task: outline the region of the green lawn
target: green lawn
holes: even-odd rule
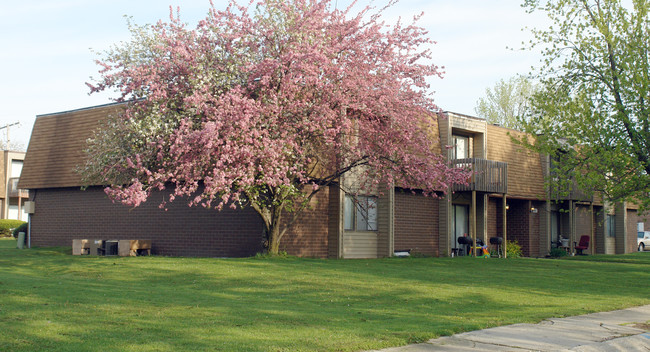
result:
[[[361,260],[172,258],[168,257],[82,257],[69,255],[70,248],[17,250],[13,240],[0,240],[0,351],[355,351],[407,344],[454,333],[513,323],[536,322],[549,317],[557,317],[650,304],[650,252],[608,257],[617,263],[579,260],[439,258]]]

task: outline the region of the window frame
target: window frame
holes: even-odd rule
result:
[[[462,159],[471,158],[470,147],[470,137],[465,135],[453,134],[452,137],[453,144],[452,153],[452,159]],[[458,140],[464,140],[464,147],[465,155],[467,156],[459,157],[458,156]]]
[[[354,195],[346,194],[345,196],[343,213],[344,221],[344,231],[359,232],[378,232],[378,197],[370,195]],[[353,207],[353,211],[349,211],[351,206]]]

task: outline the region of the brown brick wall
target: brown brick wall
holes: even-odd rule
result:
[[[528,243],[528,256],[535,257],[540,257],[545,255],[547,253],[541,253],[540,246],[540,223],[541,219],[543,202],[537,201],[532,201],[531,206],[537,209],[537,212],[531,212],[529,207],[529,220]]]
[[[152,239],[152,253],[162,255],[224,257],[239,257],[253,255],[261,250],[263,224],[257,215],[252,209],[236,210],[226,208],[220,212],[200,207],[189,207],[180,199],[167,205],[167,212],[157,206],[165,193],[154,194],[149,201],[137,208],[132,208],[119,204],[113,204],[99,187],[92,187],[85,191],[74,188],[44,189],[30,192],[35,201],[36,211],[32,216],[31,239],[33,246],[71,246],[71,240],[76,238],[97,239]]]
[[[528,200],[508,199],[509,210],[507,212],[507,239],[510,241],[516,240],[522,248],[523,254],[525,256],[530,256],[531,254],[530,248],[531,244],[530,235],[530,209]]]
[[[594,206],[594,220],[593,224],[594,230],[594,242],[593,246],[595,254],[605,254],[605,232],[604,209],[602,206]]]
[[[502,217],[503,219],[502,202],[502,198],[489,198],[488,207],[488,237],[503,237],[503,224]]]
[[[395,250],[402,250],[411,249],[413,253],[418,253],[435,256],[439,256],[438,249],[438,241],[439,237],[438,224],[438,220],[439,200],[434,198],[408,192],[395,190],[394,215],[394,246]]]
[[[580,242],[581,236],[586,235],[590,236],[593,228],[595,233],[595,228],[596,216],[594,216],[594,220],[592,223],[592,216],[589,205],[576,205],[575,209],[576,223],[576,235],[574,240],[576,244]],[[586,254],[591,254],[591,248],[596,245],[596,241],[594,238],[594,243],[589,244],[589,249],[582,252]]]
[[[305,209],[299,218],[281,240],[280,250],[285,251],[289,254],[305,257],[313,257],[324,258],[328,257],[328,232],[329,216],[328,216],[330,196],[329,195],[329,188],[323,188],[314,196],[310,202],[309,208]],[[292,216],[288,214],[285,216]]]

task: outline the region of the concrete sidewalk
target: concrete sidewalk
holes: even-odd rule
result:
[[[573,317],[549,319],[537,324],[517,324],[463,333],[431,340],[425,343],[381,350],[383,352],[480,351],[626,351],[650,351],[650,305],[608,312],[595,313]]]

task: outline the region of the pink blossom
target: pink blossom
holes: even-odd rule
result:
[[[271,233],[287,207],[298,213],[306,199],[359,165],[371,170],[360,182],[418,188],[431,195],[446,191],[448,185],[466,181],[466,171],[450,168],[434,144],[429,128],[438,110],[429,93],[428,77],[442,77],[439,68],[431,63],[430,40],[423,29],[413,24],[387,27],[369,7],[358,13],[336,9],[329,0],[262,1],[258,2],[259,15],[233,2],[224,10],[211,9],[209,15],[194,29],[189,29],[171,12],[170,21],[150,26],[146,38],[156,38],[153,43],[135,35],[133,43],[116,49],[99,63],[101,79],[90,87],[92,92],[115,88],[122,92],[118,100],[129,102],[119,135],[126,147],[111,153],[122,153],[124,173],[136,175],[128,186],[117,184],[107,189],[109,196],[135,207],[146,200],[151,190],[173,186],[172,202],[175,197],[186,196],[190,205],[222,207],[249,204],[259,211]],[[90,162],[105,163],[107,158],[90,156]],[[272,11],[275,16],[263,16]]]

